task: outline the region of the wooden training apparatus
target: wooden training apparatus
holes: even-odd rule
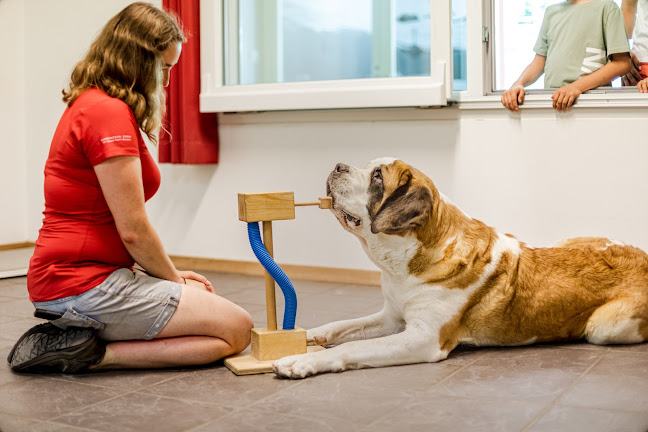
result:
[[[265,276],[267,328],[253,328],[251,332],[251,354],[241,354],[225,359],[225,365],[237,375],[245,375],[272,372],[272,365],[273,361],[286,356],[320,350],[321,346],[313,346],[307,347],[306,330],[297,326],[292,330],[277,329],[275,290],[275,282],[271,275],[266,271]],[[239,220],[246,222],[262,222],[263,228],[263,243],[270,256],[273,257],[272,220],[295,220],[295,206],[317,206],[321,209],[332,209],[332,198],[324,197],[312,202],[294,203],[294,192],[271,192],[269,193],[256,193],[238,194]]]

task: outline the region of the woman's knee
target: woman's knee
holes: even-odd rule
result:
[[[214,294],[194,289],[187,289],[183,286],[183,292],[178,307],[165,327],[157,338],[193,335],[199,335],[210,336],[222,339],[232,346],[245,348],[249,343],[250,331],[253,326],[253,319],[247,311],[229,300]]]
[[[251,335],[251,330],[254,326],[253,320],[250,314],[246,310],[239,308],[240,309],[230,322],[231,329],[230,336],[227,341],[233,348],[237,352],[243,351],[250,343]]]

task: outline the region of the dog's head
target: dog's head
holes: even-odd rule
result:
[[[412,167],[399,160],[387,158],[373,160],[363,169],[357,168],[341,163],[336,166],[327,179],[327,194],[333,198],[333,213],[345,229],[361,237],[380,233],[401,235],[426,225],[432,215],[434,198],[436,191],[431,181],[424,175]]]

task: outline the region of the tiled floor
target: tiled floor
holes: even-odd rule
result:
[[[298,381],[276,379],[272,374],[237,377],[220,364],[194,369],[151,371],[120,371],[74,376],[23,376],[12,374],[3,359],[0,368],[0,430],[4,432],[21,431],[305,431],[569,431],[648,431],[648,345],[604,347],[579,343],[503,349],[464,349],[454,353],[445,362],[326,374]],[[297,324],[308,328],[334,320],[356,317],[377,311],[383,303],[379,290],[373,287],[294,281],[299,297]],[[26,296],[25,277],[0,280],[0,355],[6,357],[15,340],[26,330],[40,321],[31,317],[32,307]],[[207,273],[221,294],[250,310],[260,328],[265,326],[263,278]]]
[[[27,274],[27,270],[29,265],[29,261],[34,251],[34,247],[26,247],[17,249],[3,250],[0,251],[0,278],[6,278],[10,277],[23,276]]]

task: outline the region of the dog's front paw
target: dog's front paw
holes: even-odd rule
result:
[[[325,346],[331,343],[329,340],[330,338],[327,332],[325,332],[321,327],[318,328],[307,330],[307,341],[308,345],[316,345]]]
[[[313,375],[317,373],[316,363],[312,357],[312,355],[306,354],[300,354],[296,355],[288,356],[278,360],[273,363],[273,370],[276,375],[281,378],[300,379]]]
[[[320,336],[307,337],[307,344],[311,346],[316,345],[322,346],[326,346],[328,342],[327,338]]]

